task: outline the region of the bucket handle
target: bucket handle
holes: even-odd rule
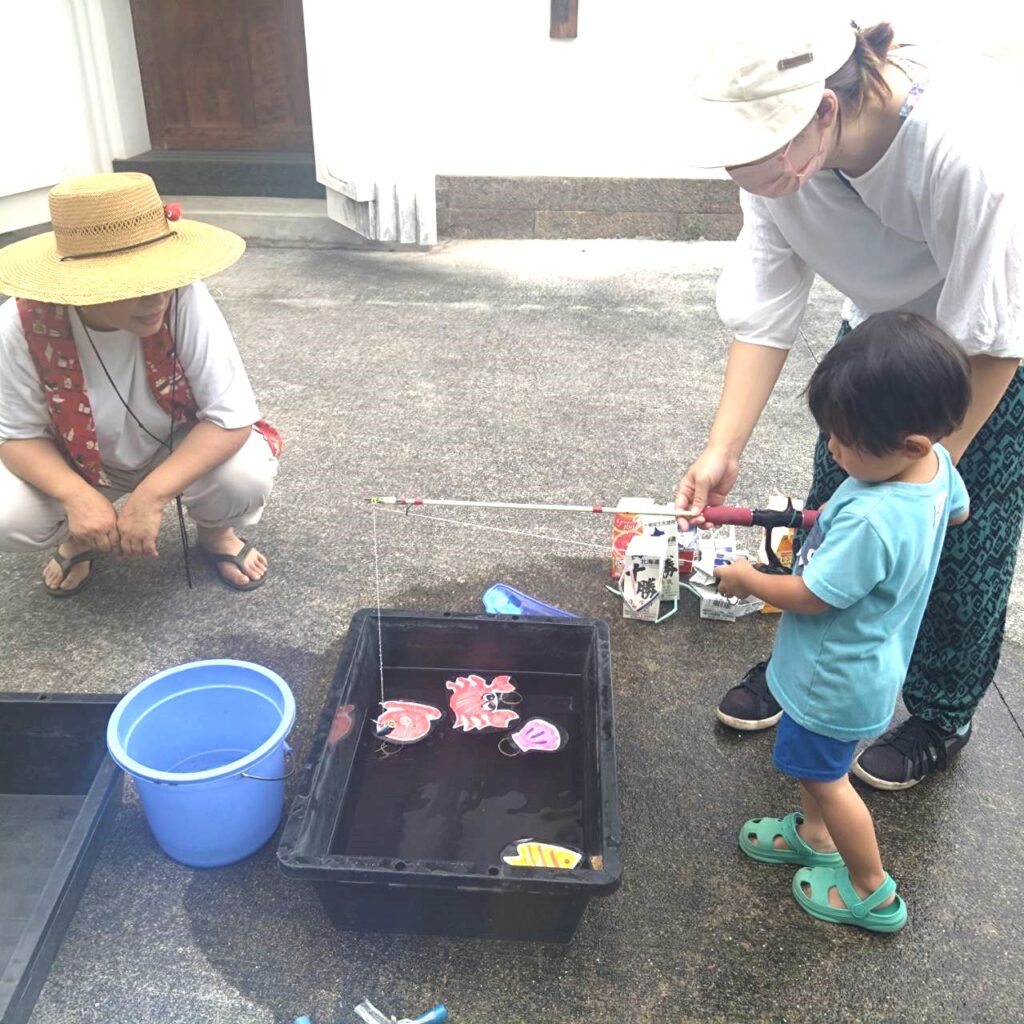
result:
[[[256,776],[246,772],[241,772],[241,777],[257,781],[265,781],[270,782],[285,781],[295,774],[298,766],[292,766],[284,775],[276,777],[266,777]],[[289,761],[291,762],[292,748],[285,742],[285,754],[286,768]]]

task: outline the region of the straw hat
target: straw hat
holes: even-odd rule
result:
[[[726,167],[749,163],[768,156],[793,139],[810,123],[822,98],[827,78],[841,68],[854,51],[857,35],[850,19],[821,1],[814,4],[757,5],[733,15],[701,40],[701,54],[692,85],[693,97],[686,110],[687,162],[696,167]]]
[[[164,205],[150,176],[140,173],[110,173],[72,179],[56,186],[48,194],[53,231],[19,241],[0,249],[0,291],[9,295],[68,305],[91,305],[157,293],[192,283],[227,268],[239,259],[246,247],[242,238],[226,230],[200,222],[178,219],[179,211]]]

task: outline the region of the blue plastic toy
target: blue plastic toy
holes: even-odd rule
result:
[[[484,610],[491,614],[572,618],[578,618],[579,616],[558,607],[544,603],[503,583],[496,583],[486,590],[482,598]]]
[[[449,1018],[448,1011],[444,1004],[439,1004],[415,1019],[406,1018],[399,1021],[392,1017],[387,1017],[368,1000],[364,1000],[355,1007],[355,1012],[361,1022],[368,1024],[445,1024]],[[294,1019],[293,1024],[314,1024],[307,1014]]]
[[[355,1007],[355,1012],[360,1021],[366,1024],[442,1024],[448,1020],[448,1012],[444,1004],[440,1004],[415,1019],[403,1019],[399,1021],[392,1017],[387,1017],[368,1000],[364,1000]]]

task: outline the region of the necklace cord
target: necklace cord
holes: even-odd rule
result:
[[[179,366],[177,355],[177,343],[179,323],[179,291],[175,289],[172,300],[174,304],[174,329],[172,335],[171,361],[172,365],[170,429],[166,440],[161,439],[145,426],[119,390],[95,343],[84,318],[79,313],[79,319],[91,347],[112,389],[126,411],[142,431],[172,455],[174,448],[174,434],[177,415],[176,390]],[[177,494],[175,499],[185,567],[186,578],[189,589],[193,589],[193,581],[190,564],[187,527],[185,522],[181,494]]]
[[[168,448],[169,454],[173,453],[174,437],[177,416],[176,389],[180,364],[177,354],[179,331],[180,291],[176,288],[173,295],[174,309],[174,329],[172,333],[172,346],[171,357],[173,378],[171,385],[171,421],[168,439]],[[194,589],[190,561],[188,533],[184,515],[182,497],[180,493],[175,496],[175,500],[187,585],[189,590]]]

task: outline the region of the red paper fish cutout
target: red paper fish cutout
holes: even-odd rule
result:
[[[434,722],[442,717],[441,711],[435,707],[404,700],[390,700],[382,703],[383,711],[375,721],[378,735],[388,743],[403,744],[415,743],[423,739],[430,733]]]
[[[327,740],[328,744],[334,744],[341,741],[350,733],[353,725],[352,713],[355,705],[348,704],[337,707],[331,726]]]

